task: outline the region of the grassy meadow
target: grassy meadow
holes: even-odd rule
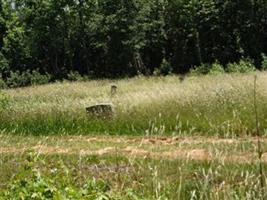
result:
[[[0,199],[46,199],[61,200],[65,199],[88,200],[180,200],[194,199],[209,200],[260,199],[264,199],[261,190],[258,160],[255,151],[257,144],[255,138],[231,139],[224,139],[208,137],[166,137],[98,136],[93,137],[89,136],[23,136],[1,135],[0,172]],[[267,139],[263,138],[263,151],[267,151]],[[264,169],[266,169],[267,155],[265,152],[263,156]]]
[[[83,82],[61,82],[40,86],[34,86],[0,91],[0,199],[7,200],[41,199],[62,200],[197,200],[213,200],[266,199],[266,195],[267,140],[265,136],[267,125],[267,72],[255,72],[246,74],[231,74],[196,76],[190,76],[181,82],[177,76],[157,77],[141,77],[118,80],[102,80]],[[85,108],[103,102],[113,103],[117,114],[112,118],[93,118],[87,115]],[[258,110],[261,139],[263,175],[260,174],[257,151],[258,145],[256,135],[254,103],[254,75],[257,75],[256,97]],[[111,97],[110,88],[115,83],[118,87],[118,93]]]
[[[181,83],[177,76],[157,77],[148,78],[144,77],[111,81],[105,80],[72,83],[66,82],[40,86],[35,86],[2,91],[1,104],[0,130],[4,133],[39,135],[79,135],[93,134],[126,135],[213,135],[227,137],[239,135],[253,135],[255,131],[255,117],[253,103],[254,85],[254,73],[244,75],[237,74],[231,75],[226,74],[213,76],[188,77]],[[267,125],[266,121],[267,109],[267,73],[257,73],[257,102],[261,129],[263,133]],[[104,102],[112,102],[116,108],[116,117],[108,120],[89,118],[85,111],[85,107]],[[118,86],[118,92],[114,97],[110,97],[110,87],[113,83]]]

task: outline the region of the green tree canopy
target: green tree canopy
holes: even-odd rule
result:
[[[43,73],[49,73],[56,79],[66,77],[69,72],[76,71],[83,75],[89,75],[95,77],[115,77],[132,76],[139,73],[151,74],[164,63],[168,62],[175,73],[187,73],[192,67],[206,63],[218,62],[225,66],[231,62],[237,62],[244,57],[252,60],[257,68],[261,68],[262,55],[267,53],[267,2],[263,0],[216,0],[0,0],[0,62],[6,64],[1,73],[8,77],[11,71],[37,70]]]

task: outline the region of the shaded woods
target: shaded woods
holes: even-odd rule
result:
[[[263,55],[267,53],[267,1],[263,0],[135,0],[0,0],[0,71],[3,79],[8,79],[14,72],[19,73],[37,71],[43,74],[49,74],[54,80],[65,78],[70,72],[74,72],[96,78],[112,78],[130,76],[141,74],[149,75],[159,68],[162,72],[185,73],[192,68],[201,64],[218,62],[225,66],[227,63],[236,62],[244,58],[249,58],[259,70],[263,59]]]

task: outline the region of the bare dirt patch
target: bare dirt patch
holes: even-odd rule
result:
[[[37,145],[31,148],[31,150],[33,150],[41,154],[65,154],[70,153],[70,149],[62,148],[63,147],[51,146],[41,145]]]
[[[193,149],[189,150],[183,149],[179,149],[171,151],[155,152],[142,149],[137,147],[129,146],[123,149],[112,147],[107,147],[102,149],[96,150],[81,150],[78,152],[70,148],[63,148],[48,146],[43,146],[39,145],[34,147],[31,149],[41,154],[75,154],[83,156],[94,155],[100,156],[107,155],[113,155],[111,156],[117,155],[126,156],[130,158],[135,158],[137,157],[142,158],[165,159],[171,159],[169,160],[178,159],[188,160],[205,161],[214,161],[219,160],[223,162],[240,163],[246,163],[253,162],[257,159],[257,155],[252,153],[242,154],[236,154],[220,155],[220,156],[212,154],[212,153],[205,149]],[[4,153],[16,153],[21,152],[21,150],[13,151],[9,152],[7,148]],[[262,160],[263,162],[267,162],[267,153],[264,153]]]

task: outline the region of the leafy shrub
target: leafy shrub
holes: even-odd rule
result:
[[[210,72],[211,66],[210,64],[201,64],[201,65],[190,70],[190,74],[193,75],[199,75],[208,74]]]
[[[267,70],[267,57],[264,53],[263,55],[262,68],[262,70]]]
[[[19,87],[32,85],[45,84],[49,82],[51,78],[52,77],[48,74],[42,75],[39,71],[35,70],[32,71],[28,70],[27,71],[20,73],[19,71],[13,72],[10,73],[10,77],[8,77],[6,82],[9,87]]]
[[[219,74],[221,74],[225,72],[223,66],[219,63],[216,61],[215,63],[211,64],[205,63],[207,64],[202,64],[199,66],[191,70],[190,73],[192,75],[214,74],[214,75]]]
[[[110,188],[107,183],[106,183],[102,181],[97,181],[94,179],[92,180],[90,180],[85,184],[80,193],[85,197],[90,197],[90,199],[108,200],[113,199],[115,198],[111,198],[108,194],[108,190],[109,192]]]
[[[7,78],[7,85],[10,87],[16,87],[23,86],[27,84],[27,81],[25,77],[19,74],[21,73],[17,72],[12,72],[11,70],[10,77]]]
[[[163,75],[165,76],[171,74],[173,70],[170,63],[164,58],[162,61],[162,62],[159,68],[156,68],[154,72],[152,73],[155,75]]]
[[[213,75],[221,74],[225,73],[223,66],[217,62],[216,62],[212,64],[210,70],[209,69],[209,74],[215,74]]]
[[[49,83],[50,79],[51,81],[51,77],[50,75],[46,73],[45,75],[39,73],[41,72],[34,70],[29,74],[30,80],[30,84],[33,85],[45,84]]]
[[[67,79],[70,81],[82,81],[83,79],[83,77],[78,73],[80,72],[74,71],[70,71],[67,76]]]
[[[65,199],[80,200],[80,199],[87,200],[122,200],[123,198],[114,194],[111,194],[109,185],[102,181],[97,181],[96,179],[88,180],[84,186],[80,188],[71,185],[69,179],[68,181],[69,176],[65,176],[62,179],[62,175],[53,174],[52,178],[48,178],[47,176],[43,176],[36,164],[40,162],[45,165],[44,161],[39,158],[37,154],[29,153],[27,159],[25,166],[23,171],[16,175],[7,187],[6,191],[0,194],[0,199],[29,200],[61,200]],[[127,195],[129,200],[133,199],[138,200],[140,199],[133,193]],[[63,166],[61,170],[64,171],[65,166]]]
[[[24,170],[14,177],[14,178],[8,186],[6,191],[2,194],[0,195],[1,199],[19,199],[23,200],[38,199],[53,199],[60,194],[55,186],[53,181],[43,177],[38,169],[34,167],[35,162],[39,159],[38,158],[35,154],[31,153],[27,155],[27,162],[24,167]]]
[[[0,89],[6,89],[7,88],[7,84],[6,83],[1,77],[0,75]]]
[[[24,200],[31,199],[39,199],[54,199],[54,197],[59,196],[60,196],[60,193],[54,185],[54,182],[41,176],[40,172],[37,170],[32,170],[32,176],[30,177],[25,177],[18,179],[14,181],[9,185],[8,190],[4,195],[5,199],[26,199]]]
[[[227,65],[227,69],[226,71],[230,73],[244,73],[254,71],[256,70],[255,67],[250,60],[246,59],[247,60],[241,59],[239,63],[230,63]]]
[[[250,60],[246,60],[242,59],[239,63],[229,63],[226,68],[226,70],[224,70],[223,66],[217,62],[214,63],[210,65],[211,64],[202,64],[199,66],[191,70],[190,73],[192,75],[211,74],[220,74],[225,72],[232,73],[244,73],[254,71],[256,70],[255,67]]]
[[[3,195],[4,199],[15,199],[36,200],[40,200],[44,199],[47,200],[51,199],[52,200],[56,199],[60,200],[67,199],[74,199],[78,200],[82,199],[95,200],[114,200],[116,199],[111,197],[106,189],[106,184],[103,182],[98,182],[94,179],[89,181],[85,186],[79,189],[70,185],[64,186],[63,183],[59,183],[52,179],[46,177],[41,174],[39,170],[35,169],[31,169],[26,172],[25,171],[20,175],[21,176],[12,182],[8,187],[7,191]]]

